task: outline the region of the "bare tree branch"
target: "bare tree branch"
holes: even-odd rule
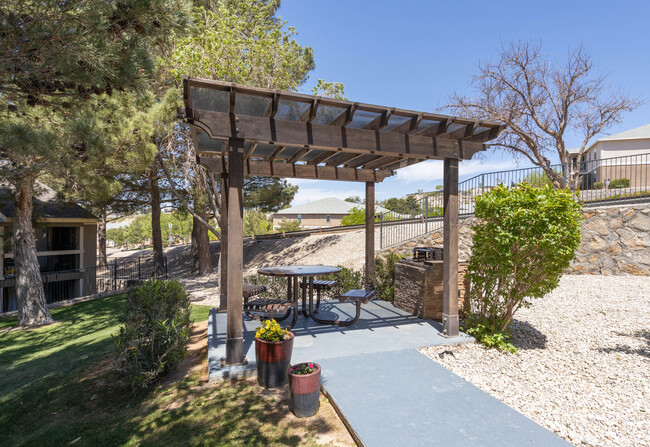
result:
[[[582,46],[570,51],[566,63],[563,67],[552,64],[542,51],[541,45],[522,42],[517,42],[502,46],[497,64],[479,64],[479,72],[472,80],[472,84],[478,91],[477,97],[469,98],[453,93],[446,108],[456,113],[479,119],[499,121],[506,123],[507,127],[492,145],[526,158],[535,165],[541,167],[556,187],[578,188],[579,178],[576,172],[569,171],[560,173],[551,169],[551,158],[557,156],[566,170],[569,165],[570,155],[565,142],[567,135],[578,135],[582,141],[576,158],[579,166],[587,146],[602,132],[622,121],[624,113],[635,109],[642,103],[638,98],[608,88],[606,74],[596,73],[591,59]],[[569,179],[569,183],[565,185],[565,177]]]

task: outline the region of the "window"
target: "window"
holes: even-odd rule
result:
[[[329,223],[331,222],[331,215],[326,215],[326,222]]]
[[[302,220],[302,215],[300,214],[297,215],[297,220],[300,221]]]

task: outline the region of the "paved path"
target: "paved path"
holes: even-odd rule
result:
[[[292,363],[314,361],[321,364],[323,384],[334,403],[343,414],[361,442],[367,447],[396,446],[571,446],[567,442],[464,380],[417,351],[418,347],[471,341],[467,336],[451,340],[440,336],[438,323],[413,317],[383,301],[375,301],[365,306],[358,323],[348,328],[322,326],[301,317],[293,331],[295,335]],[[254,333],[259,322],[244,320],[244,348],[250,364],[236,368],[221,368],[218,360],[225,355],[225,312],[211,312],[208,333],[210,378],[214,380],[255,370]],[[354,312],[352,304],[325,303],[321,311],[326,319],[337,313],[344,318]]]

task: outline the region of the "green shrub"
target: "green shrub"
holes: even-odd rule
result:
[[[470,290],[470,315],[467,321],[468,330],[479,336],[479,341],[493,340],[496,345],[503,348],[508,339],[508,328],[516,311],[522,307],[530,307],[532,299],[542,297],[556,287],[564,269],[568,266],[580,244],[581,224],[582,217],[580,204],[569,190],[558,190],[549,186],[537,188],[524,183],[512,188],[501,185],[478,197],[475,208],[478,223],[474,227],[473,247],[468,268],[468,273],[472,286]]]
[[[297,220],[289,220],[283,217],[281,221],[277,227],[277,232],[287,232],[298,231],[302,229],[301,222]]]
[[[117,356],[112,363],[112,368],[122,375],[133,390],[145,389],[174,368],[187,353],[187,345],[190,339],[190,302],[183,285],[176,280],[152,280],[144,282],[141,286],[129,290],[127,307],[119,334],[113,337]]]
[[[322,279],[331,280],[335,280],[336,282],[331,291],[327,292],[324,296],[331,298],[335,298],[351,289],[358,289],[363,288],[363,276],[361,271],[353,270],[339,265],[340,271],[339,273],[323,276]]]
[[[287,279],[282,277],[278,277],[256,274],[248,275],[243,279],[243,284],[252,284],[263,285],[267,287],[267,291],[259,295],[261,297],[286,298],[287,288]]]
[[[595,182],[593,185],[593,189],[598,190],[603,189],[603,185],[604,186],[602,182]]]
[[[619,178],[621,179],[616,179],[610,182],[607,189],[626,188],[630,186],[630,180],[626,178]]]
[[[386,301],[393,302],[394,298],[395,282],[395,265],[403,257],[396,253],[390,253],[383,257],[377,257],[375,260],[375,274],[372,280],[374,286],[377,293],[377,298]]]

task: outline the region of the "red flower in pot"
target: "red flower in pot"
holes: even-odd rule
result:
[[[314,415],[318,411],[320,400],[321,366],[315,363],[302,363],[292,366],[289,370],[289,382],[292,399],[293,409],[294,414],[298,417],[309,417]]]

